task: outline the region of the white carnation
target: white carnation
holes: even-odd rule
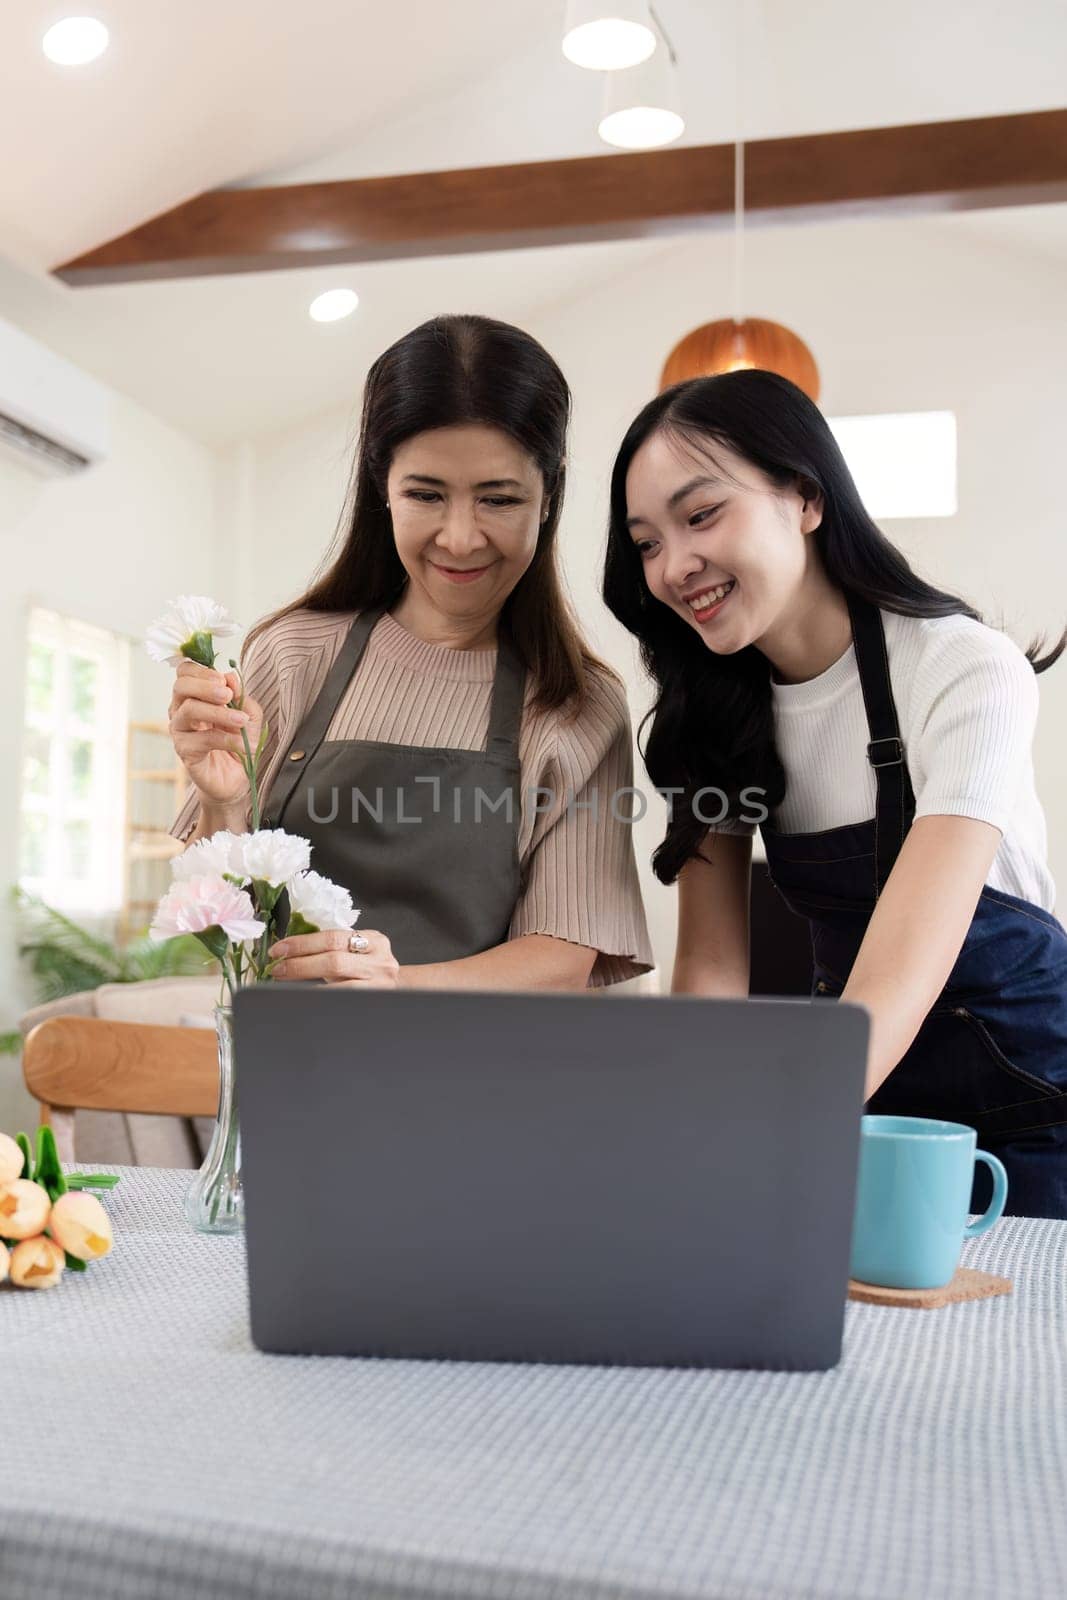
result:
[[[178,667],[184,658],[181,650],[198,634],[219,638],[231,636],[240,632],[240,627],[221,604],[206,596],[182,595],[169,603],[167,611],[153,622],[146,632],[145,647],[152,659]]]
[[[280,887],[297,875],[307,870],[310,861],[311,845],[309,840],[300,836],[291,835],[281,829],[261,829],[251,834],[235,836],[230,857],[231,862],[230,871],[233,875],[268,883],[273,887]]]
[[[200,876],[223,876],[227,874],[244,877],[242,871],[234,869],[235,848],[241,836],[235,835],[227,830],[221,830],[189,847],[184,853],[174,858],[172,864],[172,876],[175,881],[187,881]]]
[[[314,871],[309,870],[294,877],[287,885],[291,913],[299,913],[307,923],[322,931],[352,928],[360,915],[360,910],[353,908],[349,891]]]

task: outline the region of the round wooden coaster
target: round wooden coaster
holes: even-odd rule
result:
[[[950,1283],[938,1288],[921,1290],[884,1287],[849,1279],[848,1299],[871,1304],[930,1309],[962,1301],[982,1299],[1012,1293],[1012,1281],[974,1269],[959,1267]]]

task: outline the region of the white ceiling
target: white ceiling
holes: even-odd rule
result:
[[[406,328],[441,309],[475,309],[519,321],[670,246],[636,243],[74,290],[47,275],[50,267],[211,186],[363,175],[595,153],[600,80],[566,63],[559,50],[563,0],[303,0],[294,8],[273,0],[84,0],[112,28],[112,47],[101,61],[75,73],[54,67],[39,52],[44,28],[71,9],[45,0],[6,0],[0,7],[0,314],[197,436],[216,443],[350,401],[370,357]],[[679,55],[689,143],[763,136],[1036,109],[1062,104],[1067,77],[1067,5],[1058,0],[894,0],[893,7],[846,0],[656,0]],[[941,220],[1062,261],[1067,254],[1067,207],[1043,207]],[[348,323],[318,327],[305,309],[316,290],[340,283],[358,288],[362,307]],[[737,97],[735,20],[739,3],[743,13],[743,94]]]
[[[520,324],[545,307],[670,247],[670,242],[611,244],[298,271],[177,280],[76,291],[26,275],[0,262],[0,314],[193,436],[215,444],[282,426],[294,419],[356,402],[369,362],[394,339],[428,317],[444,311],[474,311]],[[319,290],[348,284],[360,294],[359,310],[343,322],[316,325],[308,316],[308,304]]]

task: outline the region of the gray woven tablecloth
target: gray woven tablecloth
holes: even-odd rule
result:
[[[50,1292],[0,1291],[0,1598],[13,1600],[203,1600],[209,1596],[337,1600],[343,1596],[680,1597],[926,1600],[946,1596],[1046,1600],[1067,1590],[1067,1223],[1009,1220],[967,1249],[966,1261],[1014,1278],[1013,1296],[930,1312],[850,1306],[843,1365],[826,1376],[263,1357],[248,1340],[242,1241],[194,1237],[179,1216],[186,1174],[129,1169],[110,1202],[117,1232],[114,1254]]]

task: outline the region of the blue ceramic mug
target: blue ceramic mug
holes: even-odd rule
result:
[[[949,1283],[955,1273],[963,1240],[984,1233],[1001,1218],[1007,1198],[1007,1175],[999,1159],[976,1148],[976,1130],[958,1123],[913,1117],[868,1115],[862,1117],[859,1170],[850,1267],[851,1277],[874,1285],[913,1289],[935,1288]],[[986,1213],[971,1225],[968,1220],[975,1161],[987,1163],[993,1175],[993,1196]]]

